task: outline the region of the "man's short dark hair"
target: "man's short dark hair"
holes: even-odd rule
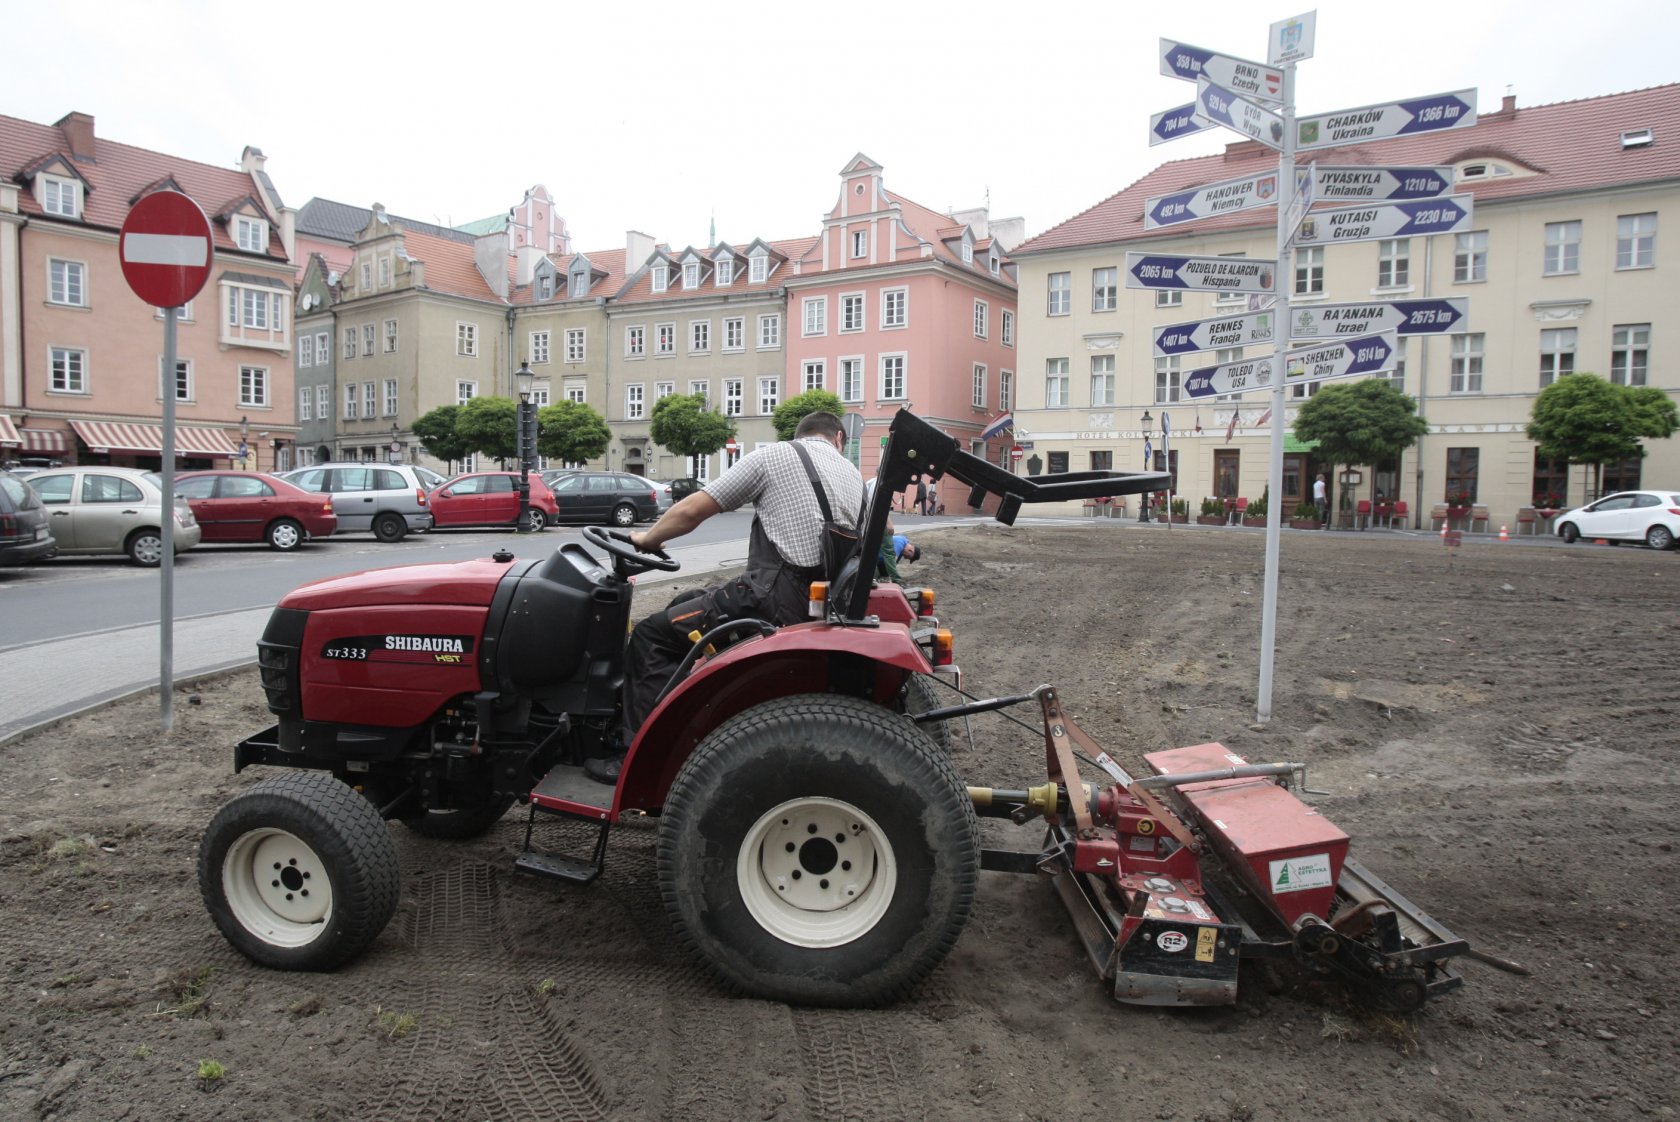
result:
[[[832,440],[843,431],[840,418],[831,412],[818,410],[805,415],[798,424],[794,435],[795,439],[816,435]]]

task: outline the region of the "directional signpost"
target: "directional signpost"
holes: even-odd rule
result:
[[[1196,114],[1274,148],[1281,148],[1284,132],[1283,119],[1276,113],[1255,102],[1243,97],[1226,87],[1202,77],[1197,80]]]
[[[1202,351],[1233,348],[1276,341],[1278,314],[1270,311],[1234,315],[1224,318],[1178,324],[1156,329],[1154,337],[1154,354],[1159,357]]]
[[[1238,394],[1271,387],[1275,356],[1267,355],[1259,358],[1241,360],[1197,369],[1186,374],[1182,382],[1182,392],[1186,397],[1197,398],[1229,394]]]
[[[1395,336],[1391,333],[1370,335],[1289,352],[1285,355],[1285,383],[1315,382],[1376,373],[1392,368],[1396,358],[1397,346]]]
[[[1446,333],[1455,329],[1468,315],[1468,300],[1464,298],[1436,298],[1388,302],[1332,304],[1294,307],[1290,313],[1290,337],[1295,340],[1344,337],[1393,331],[1402,336]]]
[[[1194,102],[1152,115],[1150,124],[1149,145],[1153,146],[1214,127],[1211,122],[1205,123],[1196,119]]]
[[[1146,200],[1144,215],[1146,229],[1154,229],[1213,216],[1276,204],[1279,182],[1275,169],[1263,172],[1204,185],[1200,187]]]
[[[1204,77],[1239,94],[1277,104],[1282,99],[1283,73],[1280,68],[1232,57],[1163,38],[1159,44],[1162,75],[1192,82]]]
[[[1399,167],[1314,166],[1312,176],[1314,194],[1318,201],[1386,201],[1431,198],[1447,194],[1453,189],[1455,176],[1451,166]]]
[[[1273,292],[1275,288],[1275,262],[1271,260],[1212,256],[1189,256],[1129,251],[1126,257],[1126,287],[1131,288],[1169,289],[1228,292]]]
[[[1463,90],[1393,103],[1375,105],[1300,118],[1296,121],[1297,151],[1308,151],[1368,142],[1399,136],[1467,127],[1476,122],[1476,89]]]
[[[1463,195],[1434,199],[1426,199],[1338,208],[1316,211],[1305,217],[1295,238],[1295,245],[1307,246],[1458,232],[1469,227],[1472,215],[1472,196]]]

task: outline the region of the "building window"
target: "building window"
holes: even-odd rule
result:
[[[1474,502],[1478,493],[1479,459],[1479,449],[1467,447],[1448,447],[1446,457],[1445,497],[1450,498],[1467,494]]]
[[[1117,306],[1117,267],[1093,268],[1092,277],[1092,312],[1114,311]]]
[[[984,301],[976,300],[974,304],[973,319],[973,332],[976,338],[987,339],[989,328],[989,305]]]
[[[251,252],[266,252],[268,240],[267,222],[242,216],[235,216],[235,239],[239,249]]]
[[[1616,325],[1613,331],[1610,381],[1614,384],[1626,386],[1646,386],[1647,362],[1650,334],[1650,324]]]
[[[318,418],[325,423],[329,418],[330,392],[331,386],[323,384],[316,387],[316,410]]]
[[[675,394],[675,385],[674,381],[662,381],[655,384],[655,402]]]
[[[1115,402],[1115,356],[1111,354],[1092,356],[1090,371],[1090,404],[1093,408],[1101,406],[1112,406]]]
[[[1488,233],[1484,230],[1457,234],[1455,238],[1455,283],[1485,282],[1487,270]]]
[[[666,264],[661,263],[653,266],[651,272],[651,285],[653,293],[664,293],[668,287],[668,268]]]
[[[780,378],[775,376],[759,377],[758,385],[759,397],[759,414],[767,416],[772,414],[779,403],[779,394]]]
[[[1560,509],[1569,507],[1568,494],[1568,460],[1555,460],[1542,458],[1537,448],[1534,455],[1531,490],[1533,505]]]
[[[316,360],[318,365],[325,366],[330,365],[329,335],[325,332],[320,332],[315,337]]]
[[[1070,391],[1069,358],[1050,358],[1046,364],[1046,384],[1045,403],[1047,408],[1066,407],[1070,405]]]
[[[477,396],[477,386],[476,381],[458,380],[456,387],[456,405],[464,405]]]
[[[841,358],[840,363],[840,396],[844,403],[858,403],[863,401],[863,391],[862,378],[863,362],[862,358]]]
[[[398,322],[395,318],[384,321],[384,353],[396,353],[398,349]]]
[[[314,389],[310,387],[302,387],[299,392],[299,422],[307,422],[313,420],[313,411]]]
[[[547,383],[534,385],[530,393],[530,402],[539,407],[547,406],[551,400],[551,385]]]
[[[269,397],[268,368],[253,366],[241,366],[239,374],[240,380],[239,403],[242,407],[265,408],[269,406]]]
[[[1060,316],[1069,314],[1071,305],[1071,272],[1058,272],[1049,274],[1048,279],[1047,304],[1047,314],[1051,316]]]
[[[372,266],[370,261],[364,261],[360,263],[359,273],[360,275],[360,289],[364,291],[371,291],[372,287]]]
[[[1544,388],[1551,385],[1561,376],[1573,372],[1577,335],[1576,328],[1543,330],[1541,334],[1539,387]]]
[[[362,356],[370,356],[374,353],[375,337],[375,326],[370,323],[362,326]]]
[[[1406,360],[1405,354],[1407,341],[1405,337],[1401,337],[1398,342],[1393,366],[1386,376],[1393,389],[1398,392],[1404,392],[1405,382]],[[1385,377],[1379,373],[1375,377]]]
[[[711,321],[703,320],[690,321],[690,353],[702,353],[709,352],[710,346],[710,333]]]
[[[383,380],[383,415],[393,417],[398,414],[398,382],[395,378]]]
[[[826,389],[826,369],[825,360],[819,360],[804,361],[801,387],[802,391],[821,390]]]
[[[376,402],[376,382],[369,381],[362,384],[362,418],[370,419],[376,416],[377,409]]]
[[[347,420],[355,420],[357,415],[357,386],[352,383],[347,383],[344,387],[342,419]]]
[[[688,389],[689,395],[701,398],[702,402],[709,406],[710,400],[710,384],[708,380],[700,379],[689,380]]]
[[[698,262],[691,261],[683,263],[683,286],[685,290],[691,290],[697,288],[700,283],[700,266]]]
[[[719,259],[715,265],[714,282],[716,286],[722,287],[731,285],[733,281],[734,267],[734,262],[732,258],[726,256]]]
[[[763,349],[780,347],[781,317],[778,313],[758,316],[759,337],[758,348]]]
[[[883,329],[900,328],[907,326],[907,305],[908,291],[905,287],[882,290],[882,308],[881,325]]]
[[[569,363],[580,363],[586,360],[586,329],[582,328],[566,329],[565,342],[565,361]]]
[[[1003,412],[1009,412],[1012,406],[1013,375],[1012,371],[1004,370],[1000,372],[999,387],[999,409]]]
[[[1579,220],[1546,224],[1543,264],[1543,275],[1558,275],[1579,273],[1579,249],[1583,224]]]
[[[743,411],[743,379],[724,379],[724,415],[729,417],[740,416]]]
[[[193,401],[191,361],[187,360],[177,360],[176,364],[174,393],[177,401]],[[163,361],[160,355],[159,362],[159,399],[161,400],[163,389]]]
[[[1380,240],[1377,287],[1403,287],[1409,284],[1409,239]]]
[[[855,259],[860,259],[868,256],[868,230],[856,230],[851,232],[851,256]]]
[[[973,248],[971,244],[964,240],[961,246],[961,259],[964,264],[972,264],[973,260]]]
[[[900,400],[906,398],[906,357],[902,354],[880,356],[880,374],[878,400]]]
[[[1324,293],[1324,247],[1301,247],[1296,250],[1295,263],[1295,295],[1320,295]]]
[[[840,332],[856,332],[864,330],[865,326],[864,295],[860,294],[849,294],[840,296],[841,323]]]
[[[569,294],[571,298],[578,299],[587,295],[589,287],[590,275],[589,270],[580,268],[569,277]],[[552,293],[554,278],[545,274],[542,280],[543,298],[547,299]]]
[[[457,322],[457,354],[463,356],[476,357],[478,353],[477,340],[477,325],[472,323]]]
[[[630,420],[638,420],[643,419],[645,412],[644,384],[638,383],[633,383],[626,386],[626,396],[625,419]]]
[[[1014,344],[1014,313],[1006,309],[1001,312],[1000,335],[1000,344],[1011,348]]]
[[[1452,335],[1450,386],[1450,393],[1481,393],[1485,336],[1481,333]]]
[[[585,402],[586,394],[586,386],[581,383],[569,383],[565,386],[564,393],[565,400],[581,404]]]
[[[1654,263],[1654,245],[1656,233],[1657,217],[1655,213],[1618,216],[1617,223],[1617,244],[1616,269],[1650,268]]]
[[[304,335],[299,338],[298,363],[299,368],[305,368],[314,366],[314,335]]]
[[[724,330],[724,350],[734,352],[744,350],[744,317],[726,317],[723,322]]]
[[[673,355],[675,351],[675,323],[656,324],[656,355]]]
[[[808,336],[821,336],[826,334],[826,297],[815,297],[803,299],[803,335]]]
[[[1180,355],[1167,357],[1158,357],[1154,360],[1155,370],[1155,389],[1154,400],[1158,403],[1167,403],[1179,401],[1181,396],[1181,380]]]
[[[1218,349],[1214,350],[1213,365],[1219,365],[1239,361],[1243,358],[1243,348],[1239,347]],[[1238,394],[1223,394],[1214,396],[1214,401],[1232,401],[1239,400],[1242,395]],[[1302,387],[1298,385],[1293,389],[1300,391]],[[1302,395],[1298,391],[1296,397]]]
[[[529,335],[529,342],[528,349],[530,356],[530,361],[535,364],[547,364],[550,360],[550,331],[531,331]]]
[[[42,207],[46,213],[63,217],[76,218],[80,217],[80,185],[76,180],[44,175],[42,189]]]
[[[256,289],[230,287],[230,324],[258,330],[268,330],[270,305],[268,292]]]
[[[53,259],[49,259],[49,302],[69,306],[86,306],[85,267],[81,262]]]
[[[1091,471],[1113,471],[1113,455],[1112,450],[1094,450],[1089,453],[1089,466]]]
[[[343,337],[343,358],[352,359],[356,357],[357,349],[357,333],[355,327],[345,327]]]
[[[759,253],[749,256],[749,283],[762,283],[766,280],[768,273],[768,259],[766,254]]]
[[[971,391],[971,403],[974,408],[986,409],[986,381],[987,367],[983,364],[976,363],[973,368]]]
[[[645,327],[640,325],[626,327],[625,332],[625,356],[635,358],[643,357],[645,350]]]

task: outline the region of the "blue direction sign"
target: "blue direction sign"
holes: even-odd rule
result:
[[[1297,246],[1318,245],[1456,232],[1470,226],[1472,214],[1472,197],[1467,194],[1442,198],[1329,209],[1313,212],[1304,218],[1294,240]]]
[[[1189,103],[1151,116],[1149,144],[1153,146],[1214,127],[1195,118],[1195,103]]]
[[[1267,355],[1259,358],[1241,360],[1197,369],[1185,375],[1182,384],[1182,392],[1185,396],[1193,398],[1243,393],[1270,388],[1275,355]]]
[[[1126,256],[1126,287],[1134,288],[1230,292],[1273,292],[1275,288],[1275,261],[1234,257],[1173,255],[1129,251]]]
[[[1282,149],[1284,121],[1280,115],[1202,76],[1197,82],[1196,114],[1274,148]]]
[[[1468,127],[1476,123],[1476,90],[1472,88],[1450,93],[1297,118],[1297,151],[1306,151],[1374,141],[1392,137]]]
[[[1397,347],[1395,334],[1387,333],[1378,335],[1367,335],[1341,342],[1337,342],[1286,352],[1285,357],[1285,383],[1312,382],[1376,373],[1391,368],[1396,360]]]
[[[1290,338],[1298,340],[1342,337],[1394,331],[1401,336],[1447,333],[1453,330],[1468,316],[1468,298],[1437,298],[1386,302],[1350,303],[1292,307],[1290,318]]]
[[[1453,190],[1455,179],[1454,170],[1451,166],[1399,167],[1313,166],[1314,192],[1318,201],[1387,201],[1432,198],[1448,194]]]
[[[1217,53],[1209,50],[1163,38],[1159,42],[1162,75],[1193,82],[1202,76],[1237,93],[1272,103],[1281,102],[1283,89],[1283,73],[1281,69]]]
[[[1276,169],[1264,172],[1208,184],[1188,190],[1145,200],[1145,229],[1153,229],[1208,217],[1276,204],[1279,192],[1279,177]]]
[[[1153,343],[1154,353],[1158,357],[1201,351],[1239,347],[1274,341],[1276,333],[1277,315],[1273,310],[1233,315],[1217,319],[1176,324],[1155,329]]]

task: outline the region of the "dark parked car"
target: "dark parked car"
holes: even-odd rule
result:
[[[656,518],[660,510],[655,484],[644,477],[619,472],[550,470],[541,474],[554,495],[558,508],[557,521],[612,525],[626,527]]]
[[[298,548],[306,539],[330,537],[336,530],[338,521],[330,498],[304,491],[269,474],[235,471],[210,471],[179,474],[175,484],[176,496],[186,499],[203,530],[202,542],[267,542],[274,550],[289,551]]]
[[[429,494],[429,500],[434,519],[434,528],[474,526],[517,526],[520,514],[518,490],[520,474],[512,472],[482,472],[454,477]],[[540,475],[529,475],[530,507],[530,530],[542,531],[557,513],[554,497]]]
[[[40,499],[24,479],[0,471],[0,565],[18,565],[51,557],[58,547],[48,525],[47,516]]]

